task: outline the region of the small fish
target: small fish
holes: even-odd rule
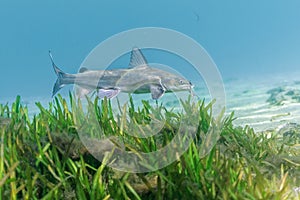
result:
[[[151,97],[156,100],[163,96],[166,92],[185,91],[192,91],[193,86],[191,82],[180,76],[166,71],[155,68],[149,66],[145,58],[140,49],[136,48],[132,49],[129,67],[125,69],[105,70],[90,70],[86,68],[81,68],[77,74],[69,74],[64,72],[56,66],[50,51],[48,52],[55,72],[58,77],[54,86],[52,96],[53,96],[64,86],[70,84],[74,84],[78,86],[77,93],[78,96],[82,97],[96,90],[98,98],[112,98],[116,96],[121,92],[138,94],[145,93],[151,93]]]

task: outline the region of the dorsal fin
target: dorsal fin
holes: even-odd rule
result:
[[[79,69],[79,73],[82,73],[87,71],[89,70],[85,67],[83,67]]]
[[[131,56],[129,66],[129,68],[142,67],[148,67],[147,62],[144,56],[139,48],[135,47],[136,48],[133,48],[131,52]]]

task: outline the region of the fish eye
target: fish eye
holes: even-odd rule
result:
[[[183,80],[179,80],[180,84],[183,84],[185,82]]]

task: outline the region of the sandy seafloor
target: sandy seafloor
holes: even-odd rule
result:
[[[279,129],[289,123],[300,123],[300,73],[290,73],[285,75],[281,74],[277,75],[255,76],[244,78],[224,79],[225,92],[226,96],[226,114],[229,115],[233,110],[236,118],[234,122],[235,126],[243,126],[248,125],[254,128],[258,132],[268,130]],[[52,101],[50,93],[48,97],[22,97],[22,103],[28,107],[30,117],[39,112],[39,110],[35,104],[35,102],[41,102],[43,106],[48,107],[48,103]],[[194,82],[196,94],[201,98],[205,98],[208,102],[210,100],[210,96],[205,87],[204,82]],[[179,102],[174,94],[167,94],[158,102],[170,107],[179,106]],[[144,95],[132,95],[136,102],[143,98],[145,98],[155,105],[155,101],[151,100],[149,94]],[[0,103],[4,104],[8,102],[9,104],[14,101],[15,97],[0,99]],[[272,95],[275,102],[271,103],[267,101]],[[182,92],[179,96],[186,96],[187,93]],[[124,93],[123,98],[129,96]],[[275,105],[277,100],[279,105]],[[65,95],[68,92],[64,91]]]
[[[300,123],[300,81],[300,76],[288,74],[284,76],[279,75],[275,76],[270,76],[240,80],[233,80],[225,84],[226,89],[227,113],[234,111],[235,115],[237,118],[234,122],[235,125],[243,126],[248,125],[252,127],[257,131],[262,131],[275,129],[279,129],[289,123]]]

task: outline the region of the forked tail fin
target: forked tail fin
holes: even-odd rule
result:
[[[54,62],[50,49],[49,51],[49,56],[51,60],[53,68],[57,76],[57,80],[56,81],[53,88],[52,97],[65,85],[64,80],[66,78],[71,75],[69,74],[64,73],[61,69],[58,68]]]

